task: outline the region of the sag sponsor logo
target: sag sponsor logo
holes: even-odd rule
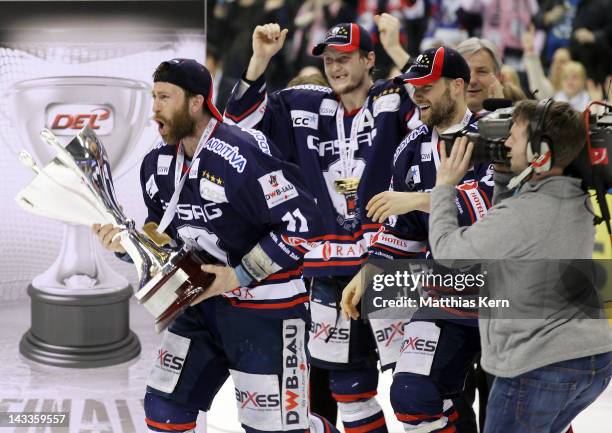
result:
[[[385,342],[385,347],[388,347],[392,342],[403,338],[404,334],[404,321],[400,321],[393,323],[389,326],[382,329],[377,330],[375,334],[376,341],[380,343]]]
[[[75,130],[79,130],[86,126],[95,131],[97,135],[107,135],[112,132],[114,124],[114,117],[111,108],[103,105],[65,104],[53,104],[47,110],[47,126],[57,135],[73,135]]]
[[[221,216],[222,212],[215,203],[209,203],[202,206],[187,204],[178,204],[176,210],[177,217],[184,221],[198,220],[201,219],[205,222],[215,219]]]
[[[280,405],[280,397],[278,393],[272,394],[260,394],[256,392],[244,391],[235,388],[236,400],[241,404],[241,408],[243,409],[252,407],[256,409],[273,408],[278,408]]]
[[[312,338],[313,340],[320,339],[328,341],[348,341],[350,336],[350,330],[346,328],[337,328],[330,325],[332,324],[321,322],[322,323],[312,322],[311,328]]]
[[[408,337],[403,341],[400,349],[400,353],[410,350],[420,352],[428,353],[435,352],[437,344],[437,342],[433,340],[428,340],[418,337]]]
[[[184,358],[172,354],[168,351],[160,348],[158,351],[158,356],[157,360],[159,361],[160,367],[165,368],[176,371],[179,371],[183,368]]]

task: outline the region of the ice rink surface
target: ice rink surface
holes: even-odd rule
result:
[[[27,360],[19,353],[18,346],[20,338],[29,327],[30,319],[29,299],[0,304],[0,350],[3,355],[0,377],[0,412],[15,411],[61,411],[70,412],[70,426],[65,428],[35,427],[26,428],[0,427],[0,432],[31,433],[146,433],[142,401],[146,381],[151,365],[155,360],[160,336],[155,333],[150,315],[132,299],[131,312],[132,330],[139,336],[142,346],[142,354],[132,361],[111,367],[92,369],[73,369],[45,366]],[[199,420],[198,432],[222,433],[243,431],[238,422],[231,378],[220,391],[206,420],[202,415]],[[612,387],[608,387],[604,395],[577,418],[573,425],[575,433],[609,433],[612,410]],[[403,430],[395,419],[388,400],[388,391],[391,380],[390,372],[381,377],[379,388],[379,400],[384,406],[390,432],[399,433]]]

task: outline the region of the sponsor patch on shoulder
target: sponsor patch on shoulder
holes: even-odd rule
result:
[[[319,115],[324,116],[334,116],[338,107],[338,101],[330,99],[323,99],[319,108]]]
[[[167,175],[169,172],[169,168],[171,164],[173,159],[173,155],[168,155],[160,154],[159,156],[158,154],[157,167],[157,175]]]
[[[258,178],[258,180],[264,193],[268,208],[272,208],[280,204],[298,196],[298,192],[294,185],[285,178],[283,172],[280,170],[276,170]]]
[[[304,127],[313,129],[318,130],[318,115],[312,112],[300,110],[291,110],[291,115],[293,127]]]

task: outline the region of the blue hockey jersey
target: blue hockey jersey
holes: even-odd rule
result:
[[[393,171],[390,189],[395,191],[412,192],[429,192],[435,187],[437,168],[441,162],[439,150],[440,142],[436,129],[430,130],[425,124],[410,133],[399,145],[393,159]],[[429,213],[414,211],[401,215],[391,217],[373,238],[369,250],[369,257],[389,259],[424,258],[429,255],[428,239]],[[493,191],[493,168],[491,164],[477,164],[470,168],[457,188],[456,201],[459,224],[467,227],[482,218],[490,207]],[[477,123],[478,117],[467,110],[461,123],[450,127],[454,131],[465,128],[472,131],[477,131]],[[472,318],[477,317],[477,308],[451,309],[447,310],[451,317]],[[443,297],[449,295],[433,287],[425,288],[430,297]],[[464,292],[463,296],[469,296],[469,292]]]
[[[315,239],[321,242],[320,246],[307,252],[304,263],[304,275],[308,277],[337,275],[350,276],[355,274],[366,257],[370,238],[381,226],[366,219],[363,208],[372,196],[387,189],[391,174],[391,162],[393,154],[402,137],[409,131],[408,122],[418,120],[418,111],[403,86],[398,86],[389,81],[378,81],[370,90],[363,108],[351,113],[344,113],[338,98],[329,88],[311,85],[297,86],[267,95],[264,77],[260,78],[250,85],[243,81],[236,86],[226,107],[225,118],[242,126],[259,128],[279,146],[282,157],[299,165],[307,186],[315,197],[323,217],[324,235]],[[345,194],[337,190],[337,182],[347,178],[360,179],[356,194]]]
[[[270,155],[271,144],[261,131],[246,130],[220,122],[193,161],[183,164],[182,170],[188,177],[181,192],[175,214],[166,232],[189,248],[204,250],[222,262],[235,267],[242,264],[254,278],[253,284],[224,294],[233,305],[279,316],[295,312],[294,309],[302,309],[309,298],[301,277],[303,257],[310,244],[308,239],[321,234],[321,218],[313,197],[304,187],[297,167],[281,161]],[[175,189],[175,173],[178,150],[178,145],[166,145],[162,143],[145,156],[141,168],[141,183],[148,214],[147,220],[159,223]],[[263,268],[248,266],[250,261],[263,259],[266,264]]]

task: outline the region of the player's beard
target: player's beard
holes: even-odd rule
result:
[[[456,115],[457,109],[455,102],[451,97],[449,88],[447,86],[445,92],[437,103],[431,107],[429,117],[423,121],[430,129],[436,126],[448,127],[450,123]]]
[[[336,94],[340,96],[341,95],[349,94],[364,85],[364,81],[365,82],[367,78],[367,74],[363,74],[360,79],[354,82],[349,83],[346,87],[338,89],[333,89]]]
[[[190,115],[188,107],[188,100],[185,100],[183,107],[178,111],[173,114],[171,119],[166,122],[167,132],[162,137],[165,143],[171,144],[175,144],[177,143],[186,136],[196,133],[195,132],[196,121]]]

